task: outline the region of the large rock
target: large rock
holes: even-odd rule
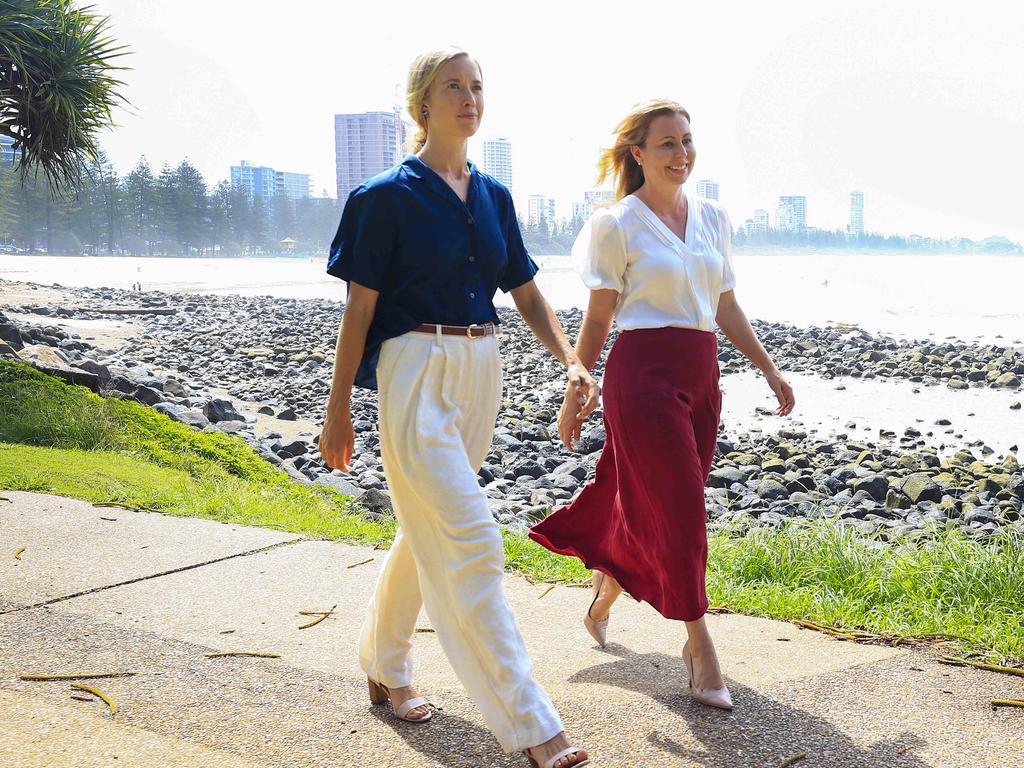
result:
[[[344,477],[332,474],[325,474],[316,478],[314,484],[331,488],[346,496],[358,499],[364,494],[363,490],[349,480]]]
[[[24,346],[24,342],[19,327],[0,314],[0,340],[3,341],[15,351],[21,350]]]
[[[359,504],[367,510],[371,517],[376,518],[393,515],[393,507],[390,497],[386,492],[375,489],[368,489],[359,498]]]
[[[707,485],[712,488],[728,488],[734,483],[743,483],[746,479],[746,473],[734,467],[725,467],[711,471],[708,477]]]
[[[581,438],[575,447],[577,452],[584,454],[591,454],[601,450],[606,440],[606,432],[603,425],[597,425],[588,430]]]
[[[942,488],[926,473],[913,473],[906,478],[901,487],[901,491],[915,504],[921,501],[931,501],[937,503],[942,500]]]
[[[888,480],[884,476],[875,474],[854,481],[852,486],[855,493],[860,491],[864,491],[874,500],[881,503],[885,501],[889,488]]]
[[[222,421],[235,421],[239,420],[244,421],[244,417],[236,411],[233,405],[230,401],[219,398],[214,398],[205,404],[202,409],[205,416],[209,419],[211,423],[216,423]]]
[[[162,413],[172,419],[179,422],[198,429],[203,429],[210,423],[205,415],[197,409],[193,409],[183,405],[161,402],[154,405],[154,410]]]
[[[133,399],[141,403],[152,406],[165,400],[163,393],[153,388],[142,385],[138,385],[132,394]]]
[[[764,478],[758,484],[756,488],[756,492],[759,497],[766,500],[788,500],[790,493],[784,485],[773,478]]]

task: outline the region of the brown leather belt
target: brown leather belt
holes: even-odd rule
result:
[[[453,326],[429,324],[424,324],[412,329],[416,332],[429,333],[436,334],[439,327],[442,335],[452,335],[463,336],[471,338],[480,338],[497,333],[494,323],[487,323],[482,325],[474,324],[467,326]]]

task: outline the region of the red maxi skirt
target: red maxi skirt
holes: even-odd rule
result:
[[[596,476],[573,502],[559,509],[531,529],[529,537],[554,552],[580,558],[587,567],[613,576],[632,597],[649,603],[667,618],[688,621],[699,619],[706,611],[707,516],[704,499],[704,487],[715,451],[721,403],[716,334],[708,331],[668,327],[622,331],[608,356],[603,392],[606,441],[596,468]]]

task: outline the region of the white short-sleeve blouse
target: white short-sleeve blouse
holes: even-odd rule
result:
[[[671,326],[713,331],[720,293],[735,288],[735,276],[731,259],[731,224],[725,211],[714,201],[687,195],[689,212],[683,241],[635,195],[628,195],[610,207],[597,210],[584,226],[574,244],[572,253],[585,284],[591,289],[613,289],[620,293],[615,314],[618,327],[622,330]]]

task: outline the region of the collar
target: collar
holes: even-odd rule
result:
[[[409,154],[402,163],[409,177],[423,181],[429,189],[461,207],[466,207],[474,196],[474,190],[479,180],[479,172],[473,162],[467,159],[467,164],[470,174],[469,194],[465,205],[455,193],[438,174],[415,155]]]

